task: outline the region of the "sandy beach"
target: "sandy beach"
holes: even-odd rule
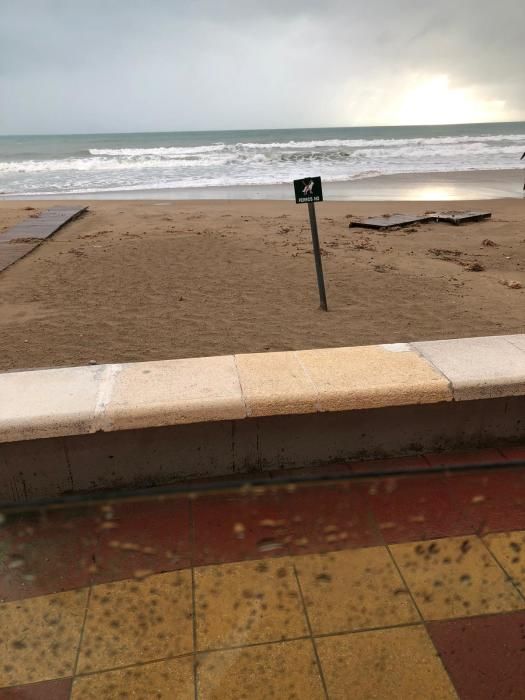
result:
[[[283,201],[86,201],[89,211],[0,275],[0,370],[113,362],[124,362],[222,354],[394,342],[525,332],[525,204],[516,198],[480,202],[326,202],[318,205],[318,218],[330,313],[320,312],[306,207]],[[492,210],[492,220],[456,227],[443,224],[426,224],[384,233],[349,227],[349,221],[376,214],[479,209]],[[4,201],[0,203],[0,233],[14,223],[57,202]]]

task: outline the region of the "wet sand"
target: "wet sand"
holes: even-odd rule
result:
[[[84,364],[88,362],[124,362],[233,353],[366,344],[525,332],[525,202],[516,198],[483,202],[324,202],[317,207],[330,313],[320,312],[306,207],[283,201],[87,201],[90,211],[0,275],[0,370]],[[456,227],[443,224],[426,224],[385,233],[347,227],[352,218],[396,213],[487,208],[493,212],[493,220]],[[51,206],[53,202],[4,201],[0,203],[0,240],[4,229],[36,211]]]
[[[481,199],[524,198],[523,185],[525,169],[499,170],[416,173],[381,175],[340,182],[323,182],[324,198],[329,201],[417,201],[440,200],[455,201]],[[108,191],[90,194],[74,194],[64,195],[64,199],[84,200],[88,197],[104,200],[161,200],[260,200],[289,200],[293,195],[292,184],[249,185],[206,187],[120,191]],[[31,199],[28,195],[15,198],[21,200]],[[42,199],[54,199],[51,195]]]

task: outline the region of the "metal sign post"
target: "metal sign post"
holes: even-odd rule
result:
[[[315,202],[323,202],[321,179],[320,177],[311,177],[294,181],[294,186],[296,199],[296,203],[308,203],[309,216],[311,229],[313,247],[316,269],[320,301],[320,308],[325,311],[328,311],[322,264],[315,209]]]

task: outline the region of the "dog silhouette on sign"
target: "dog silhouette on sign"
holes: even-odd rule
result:
[[[309,180],[308,182],[304,181],[302,182],[306,185],[303,189],[303,195],[306,196],[312,196],[313,194],[314,182],[313,180]]]

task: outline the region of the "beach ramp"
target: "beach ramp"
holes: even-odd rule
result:
[[[38,216],[31,217],[0,234],[0,273],[15,262],[22,258],[68,223],[87,211],[87,206],[77,207],[56,206],[47,210]]]

